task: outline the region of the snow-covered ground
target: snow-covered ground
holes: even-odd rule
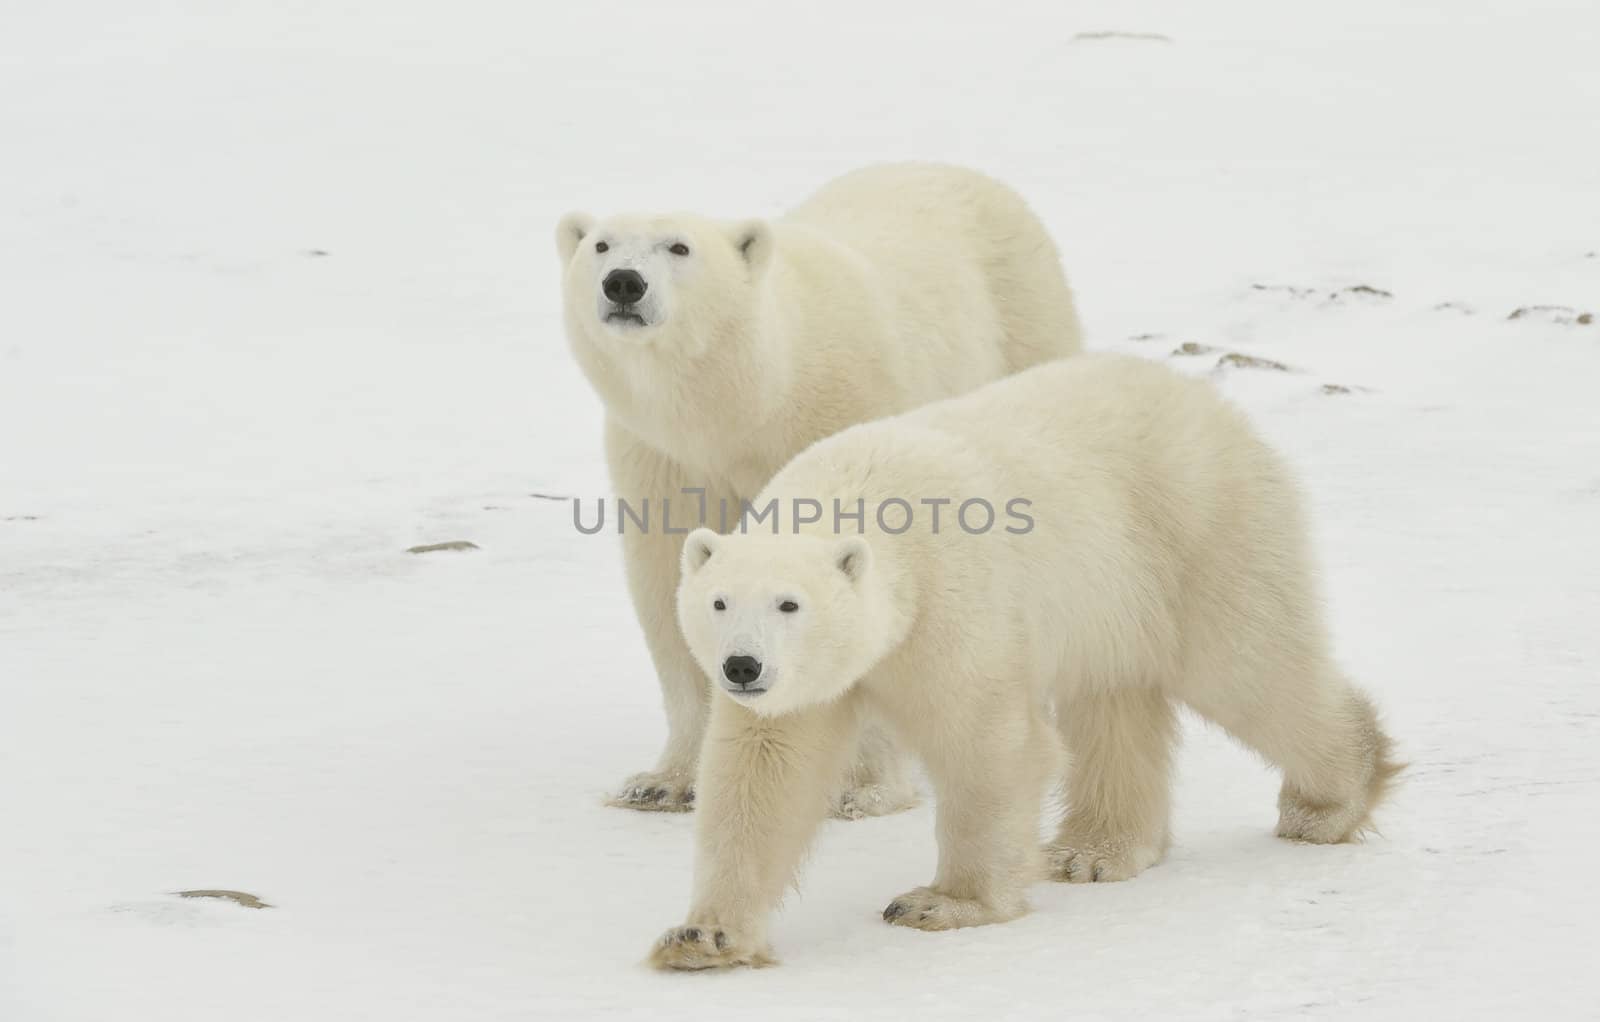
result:
[[[1164,3],[904,4],[608,3],[10,4],[0,22],[0,1020],[140,1020],[724,1018],[1594,1017],[1600,906],[1591,861],[1600,833],[1600,324],[1575,320],[1600,310],[1600,8],[1593,3]],[[1220,736],[1193,726],[1180,767],[1175,849],[1131,884],[1036,888],[1033,915],[1004,926],[932,935],[882,925],[885,900],[932,875],[932,810],[828,827],[774,932],[781,968],[712,976],[656,975],[638,963],[687,903],[692,819],[605,809],[604,793],[653,759],[664,727],[612,538],[577,536],[561,496],[605,493],[596,404],[564,349],[551,225],[567,208],[690,207],[728,216],[773,214],[831,175],[867,161],[908,156],[971,163],[1015,183],[1058,236],[1095,347],[1133,351],[1208,372],[1230,351],[1287,365],[1216,373],[1301,469],[1314,505],[1339,651],[1381,704],[1412,768],[1369,844],[1315,849],[1273,840],[1275,777]],[[192,887],[247,890],[271,909],[173,897]],[[461,538],[481,550],[410,556],[407,546]]]

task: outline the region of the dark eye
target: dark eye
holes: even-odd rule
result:
[[[598,253],[604,253],[608,251],[609,246],[606,242],[602,241],[595,244],[595,251]]]
[[[790,600],[786,600],[779,604],[779,611],[786,613],[795,613],[799,608],[798,604],[794,601]]]
[[[713,601],[713,608],[718,611],[722,611],[726,609],[726,603],[720,598]]]
[[[671,253],[677,256],[687,256],[690,250],[687,245],[680,243],[675,243],[668,249]]]

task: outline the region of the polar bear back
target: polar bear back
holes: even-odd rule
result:
[[[1147,361],[1117,356],[1088,356],[1045,365],[904,415],[856,427],[818,444],[779,473],[761,498],[865,501],[870,542],[911,577],[904,587],[918,623],[885,669],[917,676],[940,665],[978,677],[995,672],[1047,679],[1069,674],[1083,685],[1121,685],[1184,673],[1221,643],[1321,642],[1296,485],[1284,464],[1254,433],[1243,416],[1208,385]],[[895,537],[879,533],[871,509],[898,498],[917,510],[911,529]],[[996,509],[996,523],[981,536],[969,533],[954,517],[961,502],[980,497]],[[935,533],[924,499],[949,499]],[[1025,530],[1004,511],[1017,498],[1033,524]]]
[[[986,380],[1080,351],[1080,327],[1057,247],[1025,201],[1009,186],[974,170],[941,164],[902,163],[870,166],[836,178],[784,216],[778,226],[807,228],[853,254],[856,267],[864,269],[887,317],[887,333],[921,369],[952,365],[966,382],[942,393],[963,393],[974,378],[967,366],[975,355],[994,358],[997,370],[978,377]]]

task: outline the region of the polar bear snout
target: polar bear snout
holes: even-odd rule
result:
[[[635,270],[623,268],[610,271],[602,280],[602,290],[607,299],[619,305],[625,306],[635,304],[643,298],[648,289],[648,285],[642,275]]]
[[[730,691],[752,692],[763,691],[764,687],[756,689],[751,688],[761,677],[763,669],[762,663],[754,657],[747,655],[735,655],[727,658],[722,665],[723,674]]]

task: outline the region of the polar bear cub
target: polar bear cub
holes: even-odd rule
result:
[[[1007,374],[1078,351],[1080,327],[1057,252],[1044,227],[1011,189],[979,173],[954,167],[908,164],[871,167],[841,176],[778,220],[725,222],[688,214],[563,218],[557,229],[567,331],[574,356],[606,407],[605,447],[616,496],[650,521],[649,528],[626,527],[618,514],[630,592],[661,686],[668,723],[668,741],[653,769],[629,777],[613,803],[637,809],[689,809],[710,692],[678,629],[673,607],[685,524],[730,522],[781,466],[806,446],[845,427],[958,394]],[[890,748],[869,731],[837,807],[844,816],[889,812],[909,804],[913,792]]]
[[[891,899],[882,916],[894,925],[934,930],[1002,922],[1025,913],[1024,888],[1042,872],[1067,882],[1127,880],[1159,860],[1168,844],[1170,769],[1180,702],[1213,721],[1283,770],[1278,835],[1316,843],[1348,841],[1362,832],[1396,768],[1371,703],[1333,664],[1319,611],[1296,486],[1284,464],[1209,385],[1140,359],[1091,355],[1037,368],[911,413],[849,429],[806,450],[771,480],[757,504],[775,500],[785,518],[777,534],[692,532],[687,541],[677,607],[690,650],[718,686],[702,761],[694,891],[686,925],[668,931],[651,953],[656,966],[690,969],[771,963],[766,925],[825,810],[863,713],[883,717],[923,759],[937,791],[938,869],[931,883]],[[1067,812],[1042,855],[1036,837],[1044,792],[1057,779],[1061,742],[1070,754]]]

